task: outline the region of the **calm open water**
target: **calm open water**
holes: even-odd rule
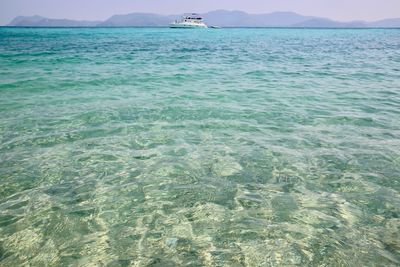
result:
[[[219,30],[125,29],[19,29],[1,28],[0,37],[0,266],[255,266],[400,266],[400,30],[223,29]]]

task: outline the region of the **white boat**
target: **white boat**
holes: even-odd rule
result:
[[[180,20],[177,20],[170,24],[170,28],[208,28],[208,27],[203,21],[200,15],[194,13],[192,14],[183,16]]]

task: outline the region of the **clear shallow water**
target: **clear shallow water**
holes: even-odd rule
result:
[[[35,266],[178,266],[396,266],[400,263],[400,30],[334,30],[244,29],[186,31],[163,29],[2,29],[0,35],[0,266],[14,266],[28,264]]]

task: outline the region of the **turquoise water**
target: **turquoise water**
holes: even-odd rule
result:
[[[366,266],[400,266],[400,30],[324,30],[268,29],[179,30],[165,29],[20,29],[1,28],[0,37],[0,266]]]

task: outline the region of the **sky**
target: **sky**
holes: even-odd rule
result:
[[[115,14],[124,14],[136,12],[146,12],[162,14],[177,14],[193,12],[202,13],[218,9],[235,10],[241,10],[250,13],[267,13],[277,11],[292,11],[304,15],[320,16],[342,21],[361,20],[371,21],[388,18],[400,18],[400,0],[195,0],[191,1],[187,0],[0,0],[0,25],[4,25],[8,23],[15,17],[21,15],[27,16],[34,15],[39,15],[52,18],[62,18],[88,20],[104,20]]]

